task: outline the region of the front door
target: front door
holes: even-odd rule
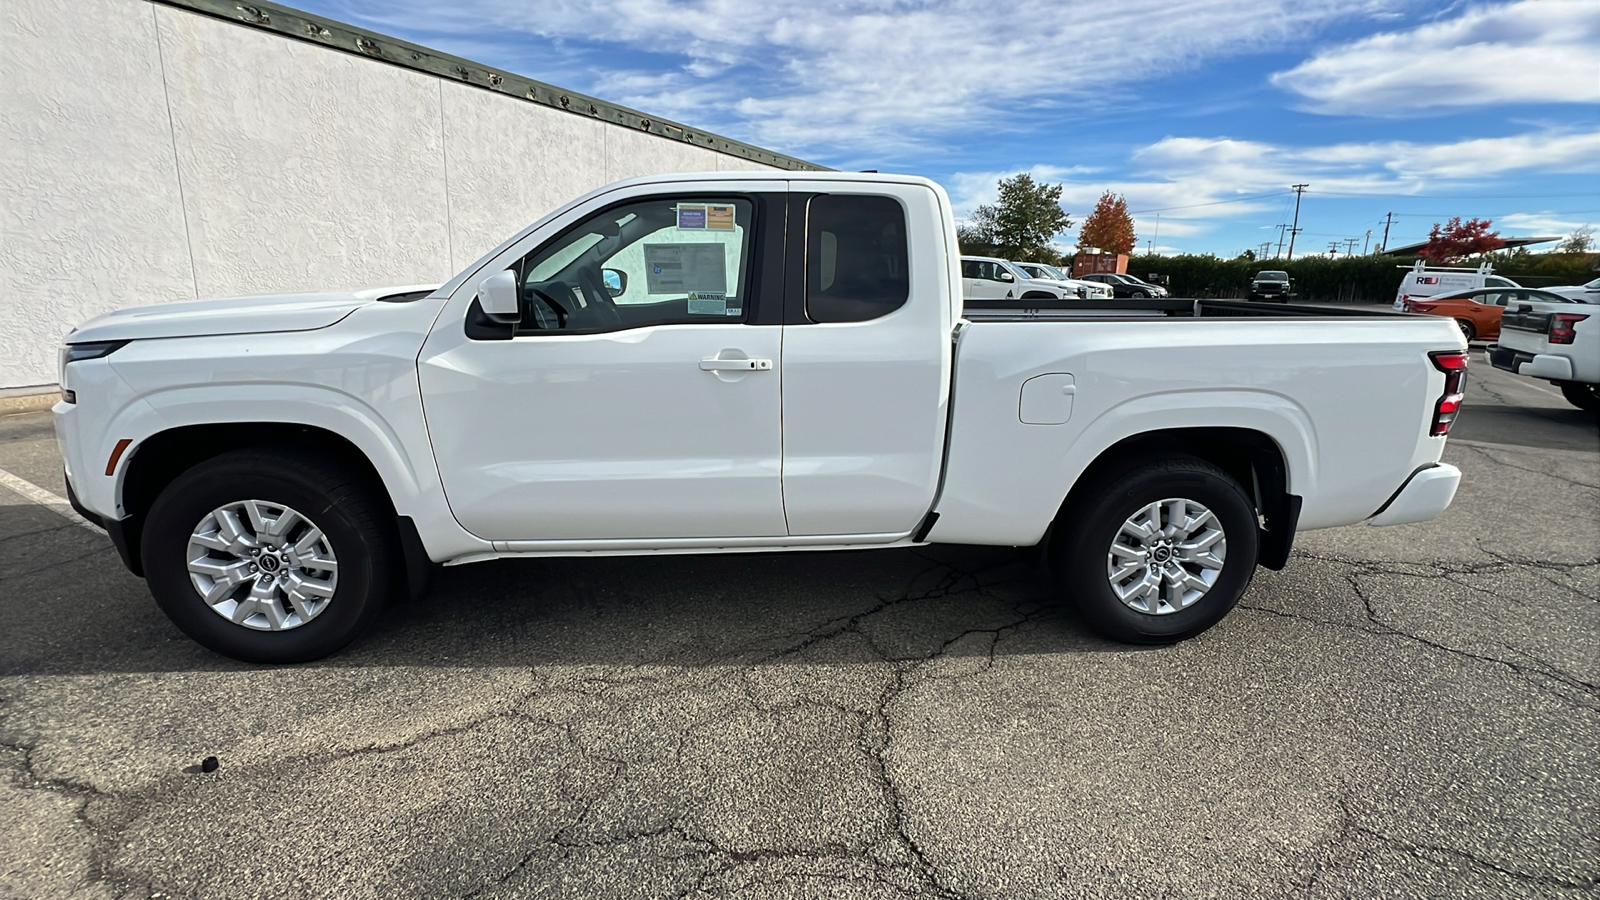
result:
[[[782,304],[757,264],[763,239],[782,240],[782,198],[712,195],[653,197],[609,206],[546,242],[512,266],[520,289],[521,320],[515,327],[492,324],[474,303],[464,322],[440,317],[419,359],[425,415],[446,497],[458,522],[480,538],[502,541],[779,536],[785,533],[781,484],[781,312],[770,325],[757,324],[759,303]]]

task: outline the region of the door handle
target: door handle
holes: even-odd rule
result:
[[[711,358],[701,360],[698,367],[703,371],[717,372],[722,371],[763,371],[772,369],[772,359],[727,359]]]

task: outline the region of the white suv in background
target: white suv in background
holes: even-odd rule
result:
[[[1094,282],[1078,280],[1072,278],[1056,267],[1040,263],[1030,262],[1014,262],[1013,265],[1031,278],[1059,283],[1066,287],[1075,290],[1081,299],[1108,300],[1113,298],[1113,291],[1108,286]]]
[[[1600,278],[1596,278],[1582,285],[1549,287],[1543,289],[1577,301],[1592,304],[1600,304]]]
[[[1057,282],[1032,278],[1009,261],[993,258],[963,256],[961,260],[964,299],[973,300],[1036,299],[1078,299],[1077,291]]]

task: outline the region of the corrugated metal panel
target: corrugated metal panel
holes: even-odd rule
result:
[[[289,7],[263,2],[237,3],[226,0],[150,0],[157,3],[194,12],[455,81],[538,104],[772,166],[793,170],[827,170],[822,166],[528,78],[365,29],[315,16]]]

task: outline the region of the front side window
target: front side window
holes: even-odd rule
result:
[[[520,261],[516,267],[523,313],[516,334],[611,331],[653,325],[725,323],[742,323],[750,316],[747,301],[753,203],[739,198],[677,197],[653,198],[608,209],[575,226]]]
[[[909,296],[909,266],[905,209],[891,197],[853,195],[818,195],[808,202],[806,233],[806,312],[811,321],[820,323],[864,321],[881,317],[903,306]]]

